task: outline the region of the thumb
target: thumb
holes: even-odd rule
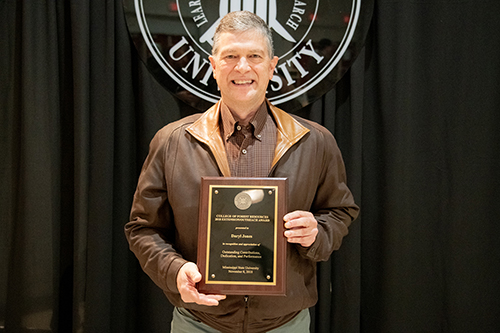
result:
[[[202,277],[200,272],[199,271],[197,266],[193,263],[188,263],[186,268],[188,268],[186,271],[187,276],[195,283],[199,282],[200,281]]]
[[[197,282],[201,281],[202,275],[197,271],[193,271],[191,275],[191,279],[192,279],[194,283],[199,283]]]

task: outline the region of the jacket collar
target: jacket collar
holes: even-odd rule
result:
[[[197,120],[186,129],[192,136],[209,147],[213,154],[220,169],[223,176],[230,177],[230,171],[224,144],[220,134],[219,124],[220,114],[220,101],[209,109]],[[275,165],[288,149],[300,140],[309,130],[284,111],[274,106],[266,99],[266,101],[277,126],[277,139],[275,153],[271,168]]]

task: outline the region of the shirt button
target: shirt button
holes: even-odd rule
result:
[[[246,154],[247,152],[246,148],[245,150],[244,148],[241,152],[243,153],[241,154]]]
[[[241,126],[239,124],[237,127],[238,132],[239,131],[241,130]]]

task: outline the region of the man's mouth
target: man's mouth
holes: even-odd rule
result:
[[[233,80],[232,82],[237,85],[246,85],[251,84],[255,81],[251,80]]]

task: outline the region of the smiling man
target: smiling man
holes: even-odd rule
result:
[[[268,45],[266,36],[260,31],[255,29],[244,31],[219,33],[214,41],[213,56],[210,57],[214,75],[221,92],[221,99],[231,112],[237,121],[244,125],[248,124],[264,101],[267,87],[270,80],[273,76],[278,59],[270,50],[272,46]]]
[[[351,222],[357,217],[359,211],[346,184],[345,170],[341,155],[334,138],[330,132],[316,123],[290,115],[270,104],[265,97],[267,87],[279,59],[274,56],[271,33],[264,21],[254,14],[243,11],[229,13],[221,20],[215,32],[211,61],[213,72],[221,93],[220,101],[204,113],[187,117],[164,127],[154,137],[139,179],[131,211],[130,222],[125,225],[125,232],[131,249],[137,257],[143,269],[164,292],[175,308],[171,328],[172,333],[190,332],[309,332],[309,308],[317,302],[316,262],[328,260],[333,251],[339,248]],[[284,216],[285,236],[288,242],[287,257],[287,296],[260,296],[206,295],[198,292],[196,285],[202,277],[196,264],[199,193],[202,176],[245,177],[288,177],[288,214]]]

